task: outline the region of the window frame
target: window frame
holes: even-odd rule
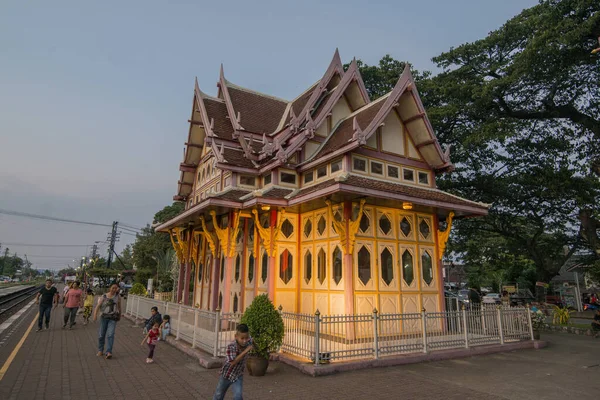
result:
[[[298,183],[298,176],[296,172],[285,170],[281,170],[283,171],[279,171],[279,184],[284,185],[296,187]],[[282,179],[284,175],[293,176],[294,178],[294,182],[292,183],[286,182]]]
[[[367,174],[368,173],[369,165],[368,159],[362,157],[354,156],[353,154],[352,159],[352,171],[355,172],[363,173]],[[365,164],[365,170],[363,170],[357,169],[355,163],[358,159],[358,161],[363,161]]]

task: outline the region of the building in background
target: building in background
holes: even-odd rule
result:
[[[337,51],[322,78],[290,102],[238,86],[226,80],[222,68],[216,98],[205,94],[195,85],[188,131],[175,201],[186,202],[186,211],[157,227],[158,231],[169,232],[180,263],[177,300],[187,304],[190,283],[193,279],[193,304],[203,309],[242,312],[257,294],[267,293],[276,305],[290,312],[333,314],[371,313],[375,307],[383,313],[438,311],[444,308],[441,260],[453,219],[487,214],[488,206],[446,193],[436,188],[435,175],[453,170],[448,151],[443,151],[431,127],[409,69],[405,69],[391,92],[377,99],[369,98],[356,62],[352,62],[345,72]]]

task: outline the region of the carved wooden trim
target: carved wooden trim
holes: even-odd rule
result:
[[[441,260],[445,251],[448,239],[451,231],[453,219],[455,214],[452,210],[446,218],[447,226],[446,230],[442,232],[438,230],[437,234],[438,242],[438,250],[439,248],[438,260]]]
[[[213,232],[209,232],[206,227],[205,221],[203,216],[200,217],[200,218],[202,230],[201,234],[202,233],[206,239],[209,245],[210,250],[213,257],[214,259],[216,256],[216,250],[215,237]]]
[[[222,254],[226,257],[229,257],[229,235],[230,231],[229,227],[225,228],[220,228],[217,222],[216,213],[213,209],[209,214],[211,215],[213,224],[213,228],[218,238]]]
[[[348,227],[348,252],[345,254],[353,254],[353,249],[355,244],[356,238],[356,234],[358,231],[361,219],[363,215],[364,209],[364,205],[367,201],[364,199],[360,199],[360,206],[359,211],[357,217],[354,221],[350,220]]]

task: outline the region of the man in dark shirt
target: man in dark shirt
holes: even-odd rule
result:
[[[49,324],[52,306],[56,307],[58,304],[59,295],[56,287],[52,286],[52,279],[47,279],[43,288],[41,288],[36,297],[36,304],[39,304],[38,332],[42,331],[43,321],[45,316],[45,325],[46,329],[49,329]]]

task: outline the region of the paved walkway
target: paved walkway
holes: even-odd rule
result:
[[[267,376],[260,378],[245,376],[245,399],[414,399],[532,399],[597,398],[600,391],[600,339],[564,334],[545,334],[544,338],[550,340],[550,347],[540,350],[528,350],[464,359],[358,371],[316,378],[303,375],[291,367],[276,362],[271,365]],[[98,324],[82,327],[80,319],[72,331],[61,329],[60,312],[54,315],[50,330],[36,333],[34,328],[27,337],[0,383],[0,399],[141,399],[166,398],[189,399],[210,399],[218,378],[216,370],[205,370],[194,360],[167,344],[161,344],[156,348],[155,364],[145,365],[146,348],[141,346],[141,329],[124,319],[118,323],[113,360],[95,357]],[[17,330],[0,350],[0,367],[4,363],[34,318],[36,310],[33,306],[24,316]]]

